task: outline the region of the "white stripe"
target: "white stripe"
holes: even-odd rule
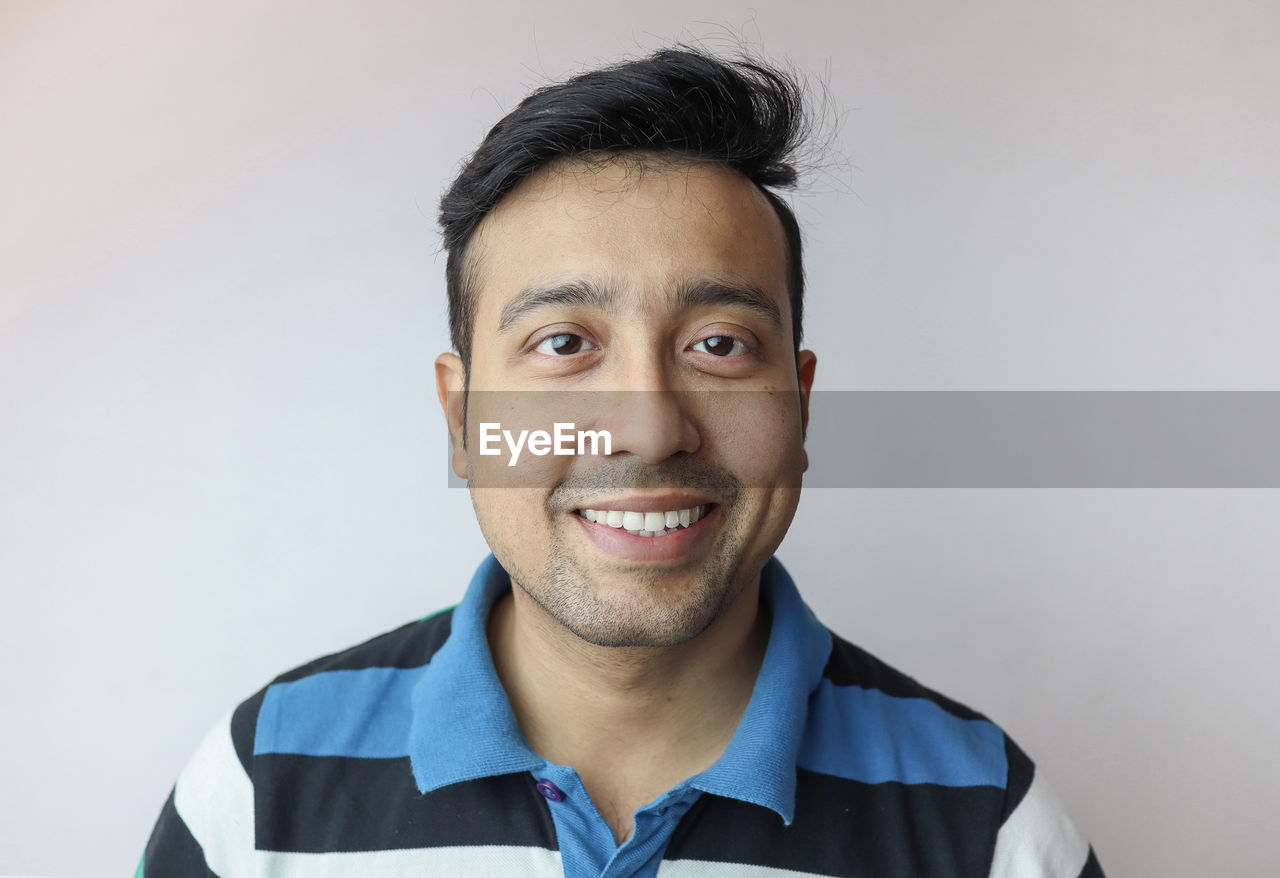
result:
[[[803,872],[779,868],[744,864],[683,859],[662,862],[657,874],[661,878],[825,878],[817,873]]]
[[[1087,860],[1089,849],[1088,843],[1072,822],[1063,803],[1037,769],[1028,792],[998,832],[990,878],[1077,878]]]
[[[534,878],[564,878],[559,852],[533,847],[492,845],[333,853],[292,853],[260,851],[257,855],[261,878],[424,878],[511,878],[515,876]]]
[[[231,738],[230,723],[232,714],[228,713],[206,736],[176,782],[175,809],[204,851],[206,863],[220,878],[251,878],[254,874],[254,800],[251,782],[236,754]]]

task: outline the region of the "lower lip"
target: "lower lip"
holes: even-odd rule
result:
[[[655,537],[643,537],[628,533],[623,529],[589,521],[578,513],[573,513],[595,545],[612,556],[634,562],[660,562],[678,560],[689,555],[706,532],[718,519],[722,506],[716,505],[713,509],[688,527],[678,529],[667,535]]]

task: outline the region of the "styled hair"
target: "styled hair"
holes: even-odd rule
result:
[[[447,255],[446,274],[451,340],[469,373],[475,314],[474,266],[468,263],[467,248],[479,223],[518,184],[556,159],[579,156],[586,159],[613,153],[656,153],[665,158],[718,163],[743,174],[761,190],[780,219],[788,246],[787,273],[795,352],[800,346],[804,281],[800,228],[791,209],[767,187],[791,188],[798,180],[792,157],[809,133],[801,85],[791,75],[754,60],[724,60],[692,48],[662,49],[647,57],[591,71],[534,91],[491,129],[440,200],[439,216]]]

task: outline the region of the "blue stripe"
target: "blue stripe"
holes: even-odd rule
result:
[[[394,758],[408,756],[412,720],[411,693],[424,668],[376,668],[326,671],[295,681],[270,685],[264,697],[256,726],[254,754],[281,753],[315,756],[341,756],[367,758]]]
[[[825,678],[812,697],[810,718],[798,763],[800,768],[867,783],[935,784],[949,787],[992,786],[1004,788],[1008,777],[1003,732],[989,721],[958,718],[931,701],[921,698],[898,698],[878,690],[854,686],[838,686]]]

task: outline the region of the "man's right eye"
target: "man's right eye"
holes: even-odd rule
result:
[[[595,347],[580,335],[569,333],[560,333],[548,337],[538,344],[534,350],[545,355],[556,356],[569,356],[586,350],[590,350]]]

